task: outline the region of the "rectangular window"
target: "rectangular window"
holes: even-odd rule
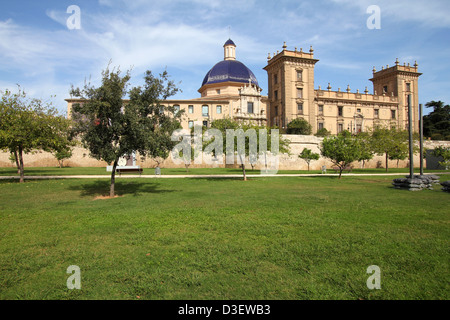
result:
[[[319,114],[323,114],[323,105],[318,105],[318,110]]]
[[[301,88],[297,88],[297,98],[301,98],[299,99],[303,98],[303,89]]]
[[[338,116],[342,117],[343,115],[343,107],[342,106],[338,106]]]
[[[208,121],[203,121],[203,126],[208,127]]]
[[[411,84],[410,83],[406,83],[406,91],[409,92],[411,91]]]
[[[302,70],[297,70],[297,81],[302,81],[303,75],[303,74]]]
[[[216,89],[216,93],[219,94],[220,94],[221,90],[220,89]]]
[[[193,128],[194,124],[194,121],[190,120],[188,123],[188,127],[189,129]]]
[[[195,113],[194,112],[194,106],[192,105],[190,105],[189,104],[188,109],[189,114]]]
[[[379,109],[374,109],[374,116],[375,118],[379,118]]]
[[[303,103],[298,103],[297,106],[297,113],[299,114],[303,114]]]
[[[278,116],[278,106],[277,106],[273,109],[275,109],[274,114],[275,112],[275,116]]]
[[[324,124],[320,122],[318,124],[318,129],[321,130],[324,128]]]
[[[344,124],[340,123],[338,125],[338,133],[339,133],[343,132],[343,125]]]
[[[357,108],[357,113],[361,113],[361,109],[359,108]]]
[[[388,91],[388,87],[387,86],[383,86],[383,93],[387,93]]]
[[[217,114],[221,114],[222,112],[222,106],[221,105],[217,105],[216,108],[216,112]]]
[[[175,114],[179,112],[180,110],[180,106],[179,105],[175,105],[174,108],[174,110]]]
[[[391,110],[391,117],[392,119],[396,119],[396,110]]]
[[[207,105],[203,105],[205,106],[202,106],[202,116],[207,117],[209,116],[209,107]]]
[[[253,102],[248,102],[247,105],[247,112],[252,114],[254,110],[253,109]]]
[[[276,89],[274,92],[274,99],[277,100],[278,100],[278,92]]]
[[[278,82],[278,78],[276,74],[274,74],[274,84],[277,84]]]

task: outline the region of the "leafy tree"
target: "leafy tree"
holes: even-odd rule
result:
[[[73,149],[69,146],[65,147],[67,148],[63,148],[57,151],[56,151],[54,155],[58,162],[61,169],[63,166],[63,162],[67,159],[71,158],[73,153]]]
[[[345,131],[335,136],[329,137],[325,137],[322,143],[321,147],[321,151],[322,155],[330,159],[339,169],[339,180],[341,177],[342,171],[354,161],[358,160],[361,156],[361,151],[360,142],[347,131]]]
[[[315,136],[320,137],[330,136],[331,134],[332,133],[325,128],[320,128],[322,129],[319,129],[315,135]]]
[[[51,152],[61,150],[71,144],[71,138],[70,131],[71,121],[58,113],[57,109],[52,106],[51,103],[45,103],[38,99],[31,99],[27,98],[26,93],[19,88],[18,93],[13,93],[8,90],[2,93],[2,97],[0,103],[0,149],[7,150],[12,154],[17,165],[20,176],[20,182],[24,182],[24,167],[23,154],[34,152],[40,150]]]
[[[298,157],[306,161],[306,162],[308,166],[308,172],[310,169],[310,162],[313,160],[318,160],[320,157],[321,156],[317,153],[313,153],[312,150],[308,149],[309,148],[304,148]]]
[[[163,101],[176,93],[178,89],[165,71],[156,78],[149,70],[145,74],[143,86],[134,87],[128,92],[127,88],[130,77],[129,70],[123,77],[119,69],[109,70],[109,65],[102,73],[102,84],[96,88],[87,82],[82,90],[72,87],[71,94],[81,99],[83,103],[73,104],[73,116],[76,121],[75,132],[80,135],[83,146],[89,150],[92,157],[112,164],[110,191],[110,196],[114,197],[115,177],[117,164],[120,157],[138,152],[142,158],[147,156],[167,158],[174,143],[171,139],[171,133],[180,126],[179,119],[182,112],[175,112],[174,106],[164,106]],[[128,93],[129,101],[124,104],[123,99]]]
[[[391,126],[390,128],[378,126],[372,129],[371,136],[371,142],[374,152],[379,155],[385,155],[386,169],[386,173],[388,170],[388,159],[401,159],[403,156],[404,149],[408,150],[409,155],[408,135],[408,131],[404,130],[401,130],[394,126]]]
[[[287,125],[287,128],[286,133],[289,134],[310,135],[312,133],[312,129],[311,125],[304,119],[302,118],[298,118],[293,120]]]
[[[444,102],[440,101],[430,101],[424,105],[428,108],[433,108],[433,111],[427,115],[423,116],[423,124],[424,136],[429,137],[434,140],[450,140],[450,105],[444,105]]]
[[[185,163],[186,172],[189,172],[189,167],[195,159],[195,154],[196,156],[195,149],[196,148],[191,148],[191,150],[190,154],[186,155],[186,158],[183,152],[183,150],[180,150],[179,155],[180,158],[184,158],[189,159],[189,161],[185,161],[184,165]]]
[[[450,166],[450,147],[446,147],[440,146],[433,150],[433,155],[436,157],[442,157],[444,161],[440,161],[439,164],[448,170],[448,169]]]
[[[193,147],[194,145],[194,139],[192,135],[194,132],[194,128],[192,128],[191,131],[191,135],[189,135],[189,142],[191,146],[190,151],[185,153],[185,150],[181,148],[178,153],[178,157],[183,160],[186,170],[186,172],[189,172],[189,166],[194,162],[196,157],[197,157],[198,151]],[[206,128],[202,126],[202,131],[204,132]],[[180,141],[184,138],[180,136],[179,141]]]
[[[219,130],[222,134],[222,142],[223,148],[227,147],[233,150],[238,155],[241,165],[244,181],[247,180],[245,168],[245,158],[248,154],[250,164],[256,163],[258,154],[262,157],[262,153],[272,149],[271,142],[272,140],[271,129],[250,124],[240,123],[229,118],[225,118],[223,119],[218,119],[211,122],[211,128]],[[255,133],[256,149],[258,149],[260,144],[260,139],[267,139],[267,150],[253,150],[250,141],[250,137],[243,136],[250,131],[247,130],[251,130],[253,129]],[[279,152],[288,152],[288,143],[280,134],[278,140],[279,148]],[[233,130],[235,134],[233,138],[234,143],[231,147],[227,145],[227,130]],[[244,150],[240,150],[238,141],[241,137],[244,142]],[[267,135],[263,136],[260,135],[260,129],[267,129]],[[206,144],[212,143],[211,141]]]
[[[405,160],[409,155],[409,147],[408,143],[399,143],[394,146],[393,147],[390,152],[389,157],[390,160],[397,160],[397,169],[399,166],[399,161],[401,160]]]
[[[369,133],[367,132],[361,132],[356,135],[356,139],[359,141],[360,147],[360,152],[361,150],[360,156],[357,160],[362,162],[362,167],[363,169],[365,165],[365,161],[367,161],[373,158],[374,154],[373,148],[371,142],[371,137]]]

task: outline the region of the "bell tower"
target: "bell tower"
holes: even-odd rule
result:
[[[418,100],[418,78],[422,73],[418,73],[418,65],[416,61],[412,67],[409,63],[401,65],[400,64],[397,58],[393,67],[386,66],[377,72],[374,66],[373,71],[373,77],[369,80],[373,82],[374,92],[374,96],[383,96],[398,97],[398,114],[396,115],[393,109],[392,112],[391,120],[399,125],[399,129],[407,129],[408,123],[408,96],[411,95],[411,105],[413,124],[413,131],[418,132],[419,130],[418,117],[419,98]]]
[[[314,59],[313,55],[314,49],[310,48],[309,52],[304,52],[302,48],[299,50],[288,50],[285,42],[281,52],[274,53],[272,58],[269,53],[267,66],[263,68],[267,71],[268,77],[268,103],[269,103],[267,116],[268,126],[277,126],[285,129],[290,121],[297,118],[303,118],[311,124],[315,133],[316,129],[316,112],[314,106],[314,70],[315,64],[320,60]]]

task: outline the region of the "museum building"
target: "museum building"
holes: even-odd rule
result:
[[[319,60],[314,58],[314,51],[312,46],[307,53],[300,49],[288,50],[285,42],[281,51],[267,56],[267,64],[264,68],[268,76],[268,96],[263,96],[257,80],[253,72],[241,62],[236,59],[236,44],[230,39],[224,43],[224,59],[217,63],[207,72],[199,89],[200,97],[188,100],[165,100],[167,104],[184,111],[181,124],[184,129],[188,129],[199,123],[207,127],[216,119],[231,118],[241,122],[248,122],[256,125],[285,128],[293,119],[302,118],[310,123],[313,134],[324,127],[333,134],[347,130],[353,133],[358,133],[376,125],[393,125],[405,130],[408,125],[408,102],[411,106],[414,131],[418,131],[418,79],[420,75],[416,61],[412,67],[409,63],[401,65],[397,59],[392,67],[384,66],[378,72],[374,67],[372,71],[373,94],[369,94],[367,86],[363,92],[352,92],[349,86],[344,90],[333,91],[329,83],[326,89],[314,88],[314,67]],[[80,99],[67,99],[69,118],[73,103],[79,103]]]

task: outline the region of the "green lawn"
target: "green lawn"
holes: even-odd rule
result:
[[[394,177],[345,177],[341,179],[324,177],[307,177],[251,178],[245,182],[239,179],[118,179],[116,189],[120,197],[98,201],[94,198],[108,193],[108,179],[27,180],[24,184],[0,179],[0,299],[445,299],[449,299],[449,249],[450,195],[437,186],[432,190],[413,192],[391,189],[391,182]],[[369,290],[366,285],[367,269],[372,264],[381,268],[381,290]],[[68,290],[66,268],[75,264],[81,268],[81,290]],[[450,175],[441,175],[441,181],[450,180]]]

